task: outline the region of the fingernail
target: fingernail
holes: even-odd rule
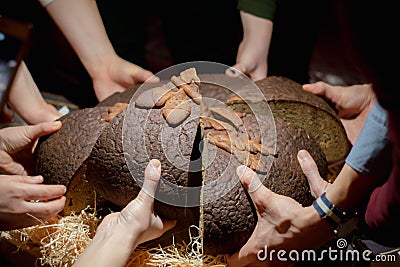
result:
[[[161,169],[161,165],[159,160],[153,159],[150,161],[151,167],[149,171],[149,174],[152,175],[160,175]]]
[[[37,176],[33,176],[32,179],[36,182],[42,182],[43,181],[43,177],[39,175]]]
[[[154,76],[150,77],[148,81],[151,82],[159,82],[160,80],[161,79],[157,76]]]
[[[301,150],[297,153],[299,154],[297,155],[299,160],[303,161],[307,160],[308,154],[305,150]]]
[[[230,71],[232,74],[236,74],[236,71],[232,68],[231,67]]]
[[[53,121],[51,126],[53,130],[54,129],[58,129],[61,125],[61,121]]]
[[[236,172],[240,179],[244,176],[246,170],[246,166],[242,165],[241,165],[237,167]]]

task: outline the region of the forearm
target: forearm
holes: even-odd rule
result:
[[[139,237],[136,233],[119,231],[104,231],[104,232],[96,234],[89,246],[88,246],[84,252],[73,265],[74,267],[83,266],[95,266],[99,267],[104,266],[116,266],[114,267],[122,266],[120,267],[126,266],[126,263],[132,251],[136,246],[135,242]]]
[[[55,108],[51,106],[45,101],[24,62],[21,63],[17,71],[16,76],[10,91],[9,99],[9,103],[12,108],[23,120],[29,124],[36,124],[45,121],[52,121],[60,117],[61,115]]]
[[[392,152],[392,146],[388,137],[387,113],[375,102],[353,147],[346,159],[346,163],[338,177],[327,193],[328,198],[336,205],[344,210],[348,210],[357,207],[362,201],[366,201],[372,191],[379,183],[383,183],[388,177],[392,164],[391,158]]]
[[[56,23],[62,31],[74,49],[90,75],[96,72],[97,67],[102,66],[102,62],[106,61],[110,57],[116,56],[115,52],[110,41],[109,40],[96,4],[96,0],[56,0],[47,5],[46,4],[46,9]]]
[[[257,51],[260,56],[266,59],[267,58],[273,30],[273,23],[271,20],[255,16],[249,13],[243,12],[245,11],[240,11],[241,18],[243,27],[243,43],[250,48],[255,51]]]
[[[371,192],[376,186],[379,181],[379,179],[359,173],[350,167],[346,163],[332,185],[327,190],[326,195],[329,200],[336,206],[341,210],[346,211],[353,211],[359,207],[368,200],[368,198]]]

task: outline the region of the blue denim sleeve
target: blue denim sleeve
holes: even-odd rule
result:
[[[391,158],[392,146],[388,137],[388,121],[387,112],[376,102],[372,108],[356,141],[349,154],[346,159],[346,163],[358,172],[375,177],[388,177],[391,167]]]

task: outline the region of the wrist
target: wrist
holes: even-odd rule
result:
[[[112,51],[108,51],[101,54],[100,52],[98,56],[93,56],[93,57],[89,59],[83,59],[82,62],[89,74],[92,79],[106,75],[107,72],[111,62],[115,61],[118,57],[118,56],[113,49]]]
[[[321,245],[328,241],[334,237],[334,227],[321,217],[319,214],[312,205],[305,208],[304,209],[304,216],[300,217],[303,222],[304,227],[310,235],[315,236],[315,238],[319,238],[320,240],[319,242],[315,242],[316,245]],[[316,232],[320,233],[317,235],[315,235],[315,231]]]

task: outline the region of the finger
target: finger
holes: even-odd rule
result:
[[[268,203],[267,199],[271,197],[274,193],[263,185],[260,180],[257,174],[252,170],[244,165],[240,165],[236,171],[242,184],[248,192],[257,209],[257,210],[261,211],[260,210],[264,209],[265,203]]]
[[[43,181],[43,177],[39,175],[37,176],[30,176],[14,175],[10,175],[15,182],[17,182],[27,184],[41,184]]]
[[[297,157],[304,174],[307,177],[312,195],[316,198],[320,196],[326,189],[328,183],[324,180],[321,177],[319,173],[318,168],[315,162],[309,153],[305,150],[300,150],[298,153]]]
[[[225,74],[229,77],[236,78],[242,76],[246,76],[245,73],[246,73],[244,67],[242,67],[240,63],[239,63],[235,65],[227,69],[226,68]]]
[[[313,84],[307,84],[303,85],[303,89],[312,93],[319,95],[335,104],[339,104],[340,100],[340,92],[339,88],[335,88],[334,86],[328,84],[321,81],[318,82]]]
[[[161,219],[163,224],[163,229],[162,233],[164,233],[169,230],[175,227],[177,222],[177,220],[169,220]]]
[[[159,237],[167,231],[175,227],[177,220],[165,220],[158,216],[157,216],[152,220],[151,227],[152,231],[148,233],[150,235],[146,238],[150,240],[151,239],[157,238]]]
[[[45,202],[25,202],[25,207],[27,211],[27,213],[29,213],[39,218],[44,219],[49,219],[63,210],[66,201],[66,197],[62,195],[62,197],[49,201]]]
[[[160,81],[159,77],[156,76],[151,72],[142,68],[140,68],[136,70],[135,71],[132,75],[132,76],[136,82],[144,82],[155,83]]]
[[[153,159],[151,159],[145,170],[145,173],[143,185],[138,195],[138,198],[144,202],[142,203],[148,203],[152,205],[154,202],[154,197],[159,181],[161,173],[161,164],[159,160]]]
[[[312,84],[305,84],[301,87],[305,90],[314,94],[321,95],[325,95],[325,93],[327,89],[327,84],[326,84],[323,82],[320,81]]]
[[[262,80],[263,79],[267,77],[266,72],[264,72],[260,70],[256,69],[258,70],[253,71],[250,75],[251,80],[256,81]]]
[[[226,255],[227,265],[230,267],[234,266],[232,267],[246,266],[250,264],[251,262],[249,258],[250,257],[245,257],[243,252],[243,248],[238,252],[237,252],[232,255]]]
[[[40,201],[55,199],[53,198],[58,198],[62,196],[66,193],[66,187],[63,185],[57,185],[37,184],[26,184],[28,185],[24,185],[23,189],[25,197],[24,199],[28,201],[33,200],[42,200]]]
[[[35,140],[40,137],[46,135],[53,133],[61,128],[62,124],[61,121],[54,121],[52,122],[44,122],[34,125],[29,126],[25,126],[24,129],[23,133],[25,137],[26,137],[30,140]]]

